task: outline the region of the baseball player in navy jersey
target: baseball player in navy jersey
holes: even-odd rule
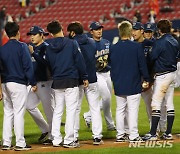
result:
[[[108,64],[108,57],[109,53],[110,43],[108,40],[102,38],[102,32],[103,26],[98,22],[92,22],[90,25],[90,32],[92,36],[95,41],[96,45],[96,49],[97,49],[95,57],[96,57],[97,80],[99,91],[101,98],[101,108],[103,109],[104,115],[106,122],[108,131],[109,130],[115,130],[115,127],[114,122],[112,118],[111,107],[111,102],[112,88],[112,84],[110,76],[110,67]],[[88,126],[89,126],[91,120],[91,116],[90,111],[85,113],[84,114],[84,118]]]
[[[166,105],[167,113],[167,128],[165,132],[161,137],[161,139],[171,140],[173,138],[171,133],[173,124],[175,111],[174,112],[173,98],[174,86],[175,72],[177,68],[177,58],[179,49],[179,45],[177,41],[170,33],[171,28],[171,24],[169,20],[160,20],[157,24],[157,29],[158,27],[159,31],[161,37],[154,42],[153,46],[152,51],[150,55],[151,60],[154,61],[154,70],[156,74],[154,83],[152,101],[151,105],[152,107],[152,122],[150,132],[143,137],[144,140],[156,140],[158,139],[156,133],[157,128],[160,117],[161,112],[160,111],[162,102],[165,101]]]
[[[37,26],[32,26],[27,34],[28,36],[29,34],[32,43],[29,47],[30,51],[32,57],[31,58],[33,63],[35,76],[36,78],[38,89],[35,93],[32,93],[32,91],[29,92],[27,101],[26,106],[27,111],[28,111],[40,129],[42,133],[39,139],[38,138],[39,142],[44,142],[44,144],[48,144],[49,141],[50,143],[50,138],[52,141],[51,134],[52,123],[53,109],[53,105],[51,102],[51,86],[52,82],[53,81],[49,80],[48,73],[48,67],[45,58],[46,49],[48,45],[44,40],[44,36],[48,35],[41,27]],[[38,104],[39,104],[41,100],[42,104],[48,123],[48,125],[38,108]],[[49,132],[49,140],[45,140]]]
[[[134,23],[133,24],[133,28],[132,35],[135,41],[141,44],[143,48],[144,52],[145,55],[147,60],[146,60],[148,63],[148,54],[150,53],[148,53],[152,47],[152,43],[154,42],[149,41],[144,39],[143,35],[144,29],[143,31],[143,26],[140,22],[136,22]],[[146,105],[146,109],[149,121],[150,123],[151,121],[151,106],[152,92],[152,88],[150,87],[149,89],[141,93],[141,95]],[[148,67],[150,73],[151,71],[151,67],[152,66]],[[153,82],[153,79],[151,78],[152,81],[150,82]]]
[[[53,146],[58,147],[62,145],[67,148],[74,148],[78,146],[74,139],[75,138],[74,134],[75,120],[79,97],[79,78],[81,78],[85,88],[88,88],[88,83],[85,63],[83,57],[81,53],[78,45],[76,41],[64,37],[61,24],[57,21],[52,21],[47,25],[47,29],[53,36],[53,38],[48,40],[49,45],[47,49],[46,56],[48,62],[50,66],[53,78],[52,91],[54,96],[55,106],[53,114],[52,126]],[[64,110],[64,106],[66,106],[66,117],[65,132],[64,143],[62,137],[60,132],[61,120]]]
[[[121,142],[126,141],[126,137],[124,125],[124,121],[126,109],[128,110],[128,116],[127,116],[129,128],[129,138],[130,142],[139,141],[143,141],[139,135],[138,130],[138,115],[141,93],[142,89],[142,77],[144,82],[143,83],[147,89],[149,82],[149,76],[145,58],[142,46],[139,44],[130,40],[132,33],[132,25],[129,21],[124,21],[118,25],[119,34],[121,39],[115,44],[110,48],[110,53],[111,77],[113,82],[116,99],[116,105],[117,103],[116,112],[116,127],[117,131],[116,140],[117,142]],[[131,65],[128,63],[131,62]]]
[[[79,117],[81,106],[82,100],[85,93],[86,98],[88,102],[91,114],[92,122],[93,143],[93,145],[98,145],[103,143],[102,138],[102,121],[100,109],[99,96],[97,81],[96,70],[95,63],[96,65],[96,60],[95,56],[96,52],[96,46],[94,40],[90,38],[85,34],[83,34],[83,27],[81,23],[77,22],[73,22],[68,25],[67,29],[69,33],[69,37],[75,39],[78,43],[80,47],[82,55],[83,55],[85,61],[87,73],[88,75],[89,86],[87,88],[83,88],[82,84],[81,86],[80,84],[79,91],[79,99],[78,106],[76,112],[76,120],[74,129],[75,135],[75,140],[78,142],[79,133],[78,135],[79,128]]]
[[[0,55],[0,59],[3,68],[1,72],[2,81],[3,101],[4,109],[3,132],[3,145],[2,150],[10,150],[12,142],[12,130],[14,125],[14,130],[16,138],[16,145],[13,149],[19,151],[24,150],[30,150],[31,146],[27,145],[24,138],[24,122],[25,104],[27,97],[28,93],[27,88],[27,84],[30,84],[32,91],[36,91],[37,89],[34,74],[33,67],[30,56],[28,46],[24,43],[18,41],[20,37],[19,26],[14,22],[8,22],[5,27],[5,31],[9,38],[9,41],[5,45],[1,47]]]
[[[152,48],[153,43],[155,40],[154,36],[155,26],[154,24],[147,22],[149,23],[144,24],[144,31],[143,35],[145,39],[144,44],[145,50],[147,51],[145,51],[148,55],[145,56],[149,56],[151,50]],[[159,123],[157,130],[157,132],[165,132],[166,130],[166,124],[167,120],[165,101],[162,102],[161,111],[161,115]],[[148,57],[147,61],[149,70],[151,75],[152,79],[154,79],[153,64],[150,61],[149,57]],[[153,89],[153,86],[152,87]]]

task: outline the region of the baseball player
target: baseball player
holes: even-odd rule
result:
[[[94,40],[90,38],[85,34],[83,34],[83,27],[81,23],[77,22],[73,22],[68,25],[67,30],[69,32],[69,36],[77,41],[80,47],[83,56],[85,61],[88,77],[89,85],[86,89],[82,87],[84,86],[80,85],[79,90],[79,99],[78,106],[76,112],[76,120],[74,129],[76,142],[78,142],[78,138],[79,134],[78,135],[79,125],[79,117],[81,106],[82,100],[84,95],[84,93],[88,102],[91,114],[92,120],[93,145],[99,145],[103,143],[102,138],[102,121],[100,109],[99,99],[98,86],[97,84],[96,67],[95,68],[96,60],[95,56],[96,50],[96,46]]]
[[[53,78],[52,90],[54,96],[55,106],[53,114],[52,126],[53,146],[57,147],[61,146],[63,141],[63,146],[67,148],[74,148],[78,146],[74,139],[74,132],[76,111],[78,103],[79,97],[79,78],[83,79],[84,87],[88,87],[88,83],[86,69],[84,61],[77,42],[70,39],[64,37],[61,24],[57,21],[51,21],[47,26],[47,30],[52,34],[53,38],[48,40],[49,45],[47,49],[46,56],[47,60],[49,63],[52,72]],[[62,137],[60,132],[61,120],[64,110],[64,106],[66,106],[66,117],[65,132],[64,143]]]
[[[101,100],[102,107],[108,130],[115,130],[115,127],[114,122],[112,118],[111,107],[111,102],[112,88],[112,84],[110,76],[110,67],[108,64],[108,59],[110,43],[108,40],[102,38],[102,30],[103,26],[98,22],[92,22],[90,25],[90,32],[92,36],[95,41],[97,50],[95,56],[97,60],[96,64],[97,74],[97,81],[100,95],[102,99]],[[87,126],[89,126],[91,118],[91,116],[90,112],[86,112],[83,116],[87,124]]]
[[[33,66],[31,60],[30,53],[29,55],[29,50],[26,44],[19,41],[20,36],[19,27],[18,23],[12,22],[8,22],[5,26],[5,30],[9,38],[9,40],[5,45],[1,47],[0,55],[0,59],[3,68],[1,72],[2,78],[2,82],[3,102],[4,108],[3,131],[3,143],[2,150],[11,150],[12,134],[12,130],[14,126],[14,130],[16,138],[16,145],[13,149],[19,151],[26,150],[30,150],[31,146],[27,145],[24,138],[24,122],[25,104],[27,97],[28,93],[27,88],[27,84],[31,84],[31,90],[34,91],[37,89],[34,75]]]
[[[29,91],[26,107],[27,110],[33,118],[36,123],[40,129],[42,133],[39,139],[38,140],[39,142],[43,142],[45,144],[52,143],[51,131],[52,125],[53,108],[53,104],[51,102],[51,86],[52,82],[53,81],[49,80],[48,73],[48,68],[47,63],[45,59],[45,55],[46,49],[48,45],[44,40],[44,36],[48,35],[41,27],[37,26],[32,26],[27,34],[28,36],[29,34],[32,44],[28,46],[31,54],[31,58],[33,63],[35,76],[37,82],[38,90],[34,93],[31,91]],[[48,123],[48,125],[38,108],[38,104],[39,104],[41,100],[43,107]],[[50,139],[45,140],[49,132],[49,134],[48,138]]]
[[[170,33],[171,28],[171,24],[169,20],[160,20],[157,24],[159,31],[161,37],[154,42],[153,46],[152,51],[150,55],[151,60],[154,61],[154,68],[156,75],[154,83],[152,101],[151,105],[152,107],[152,122],[150,132],[143,137],[144,140],[157,140],[157,136],[156,133],[157,127],[160,117],[160,112],[161,104],[165,98],[165,100],[167,111],[167,129],[160,138],[169,140],[173,138],[171,132],[173,124],[175,110],[174,112],[173,98],[174,86],[175,72],[177,68],[177,57],[179,49],[179,46],[177,41]]]
[[[144,51],[148,68],[149,73],[151,78],[151,85],[152,85],[154,81],[154,77],[153,64],[150,60],[149,55],[151,51],[153,43],[154,43],[155,39],[153,36],[154,26],[153,24],[149,23],[147,23],[143,26],[141,23],[137,22],[135,23],[133,23],[133,34],[134,40],[142,44]],[[152,111],[151,106],[152,94],[153,86],[151,87],[145,91],[142,92],[142,99],[143,97],[145,104],[146,102],[146,109],[148,116],[148,118],[151,126],[151,113]],[[158,132],[165,132],[166,128],[166,107],[164,102],[163,101],[161,108],[161,116],[158,127]]]
[[[134,23],[133,24],[133,28],[132,35],[135,41],[141,44],[143,48],[145,56],[147,60],[147,62],[149,62],[148,59],[148,55],[150,51],[150,50],[152,47],[153,42],[151,41],[145,40],[143,36],[143,31],[144,33],[143,26],[140,22],[136,22]],[[152,92],[152,88],[149,88],[149,89],[141,93],[141,95],[146,105],[146,109],[149,121],[150,123],[151,121],[151,106]],[[150,75],[152,71],[151,69],[151,66],[149,66],[149,63],[147,63],[149,67],[148,67]],[[152,81],[151,82],[154,80],[151,78]]]
[[[142,88],[141,83],[142,85],[142,76],[144,81],[144,87],[148,88],[149,82],[149,76],[147,67],[145,57],[143,53],[143,49],[141,45],[135,42],[131,41],[132,28],[132,24],[128,21],[124,21],[118,25],[119,34],[121,39],[115,44],[111,46],[110,53],[111,77],[113,82],[117,105],[116,110],[116,127],[117,131],[116,140],[118,142],[126,141],[126,136],[124,126],[124,122],[126,107],[128,111],[128,118],[127,116],[129,128],[129,138],[130,142],[139,141],[143,141],[139,135],[138,130],[138,113],[139,107]],[[131,65],[128,63],[131,62]]]

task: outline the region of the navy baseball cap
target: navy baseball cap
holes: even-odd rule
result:
[[[49,35],[49,33],[45,32],[41,27],[37,26],[33,26],[29,29],[31,30],[26,34],[29,35],[41,33],[45,36]]]
[[[144,26],[144,31],[152,31],[152,33],[155,29],[154,30],[154,25],[151,23],[146,23]]]
[[[105,27],[103,26],[98,22],[95,22],[95,21],[91,23],[89,27],[91,31],[92,30],[96,30],[100,28],[101,28]]]
[[[143,25],[139,22],[134,22],[133,25],[133,29],[139,30],[144,29]]]

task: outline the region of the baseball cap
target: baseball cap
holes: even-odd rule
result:
[[[44,36],[46,36],[50,34],[46,32],[40,27],[38,26],[33,26],[29,29],[31,30],[26,34],[29,35],[34,34],[43,33]]]
[[[144,26],[144,31],[152,31],[153,33],[154,29],[154,25],[151,23],[146,23]]]
[[[140,29],[144,29],[143,25],[139,22],[134,22],[133,25],[133,29],[140,30]]]
[[[101,28],[105,27],[103,26],[98,22],[95,22],[95,21],[91,23],[89,27],[91,31],[92,30],[96,30],[100,28]]]

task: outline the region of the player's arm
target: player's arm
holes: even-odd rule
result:
[[[81,55],[81,51],[77,42],[75,40],[74,42],[74,49],[75,63],[80,75],[80,77],[83,81],[85,87],[87,87],[89,83],[88,80],[88,76],[86,70],[86,66],[82,53]]]
[[[30,85],[32,86],[32,90],[36,90],[37,89],[36,84],[34,73],[33,66],[31,59],[31,58],[28,48],[26,44],[23,44],[22,47],[23,50],[22,55],[22,59],[23,69],[28,80]]]
[[[147,67],[147,65],[144,53],[143,54],[143,49],[141,45],[139,44],[138,43],[139,48],[138,46],[138,59],[139,69],[141,73],[141,77],[142,76],[144,80],[142,86],[144,88],[148,88],[149,87],[149,83],[150,79]]]
[[[161,42],[157,41],[159,42],[155,41],[152,48],[152,51],[149,56],[150,56],[151,61],[155,61],[159,56],[161,54],[162,50],[161,44],[158,44]]]
[[[47,65],[47,62],[45,58],[45,47],[44,50],[39,56],[35,51],[34,53],[34,49],[32,45],[28,45],[29,50],[31,54],[35,59],[38,63],[45,65]]]

